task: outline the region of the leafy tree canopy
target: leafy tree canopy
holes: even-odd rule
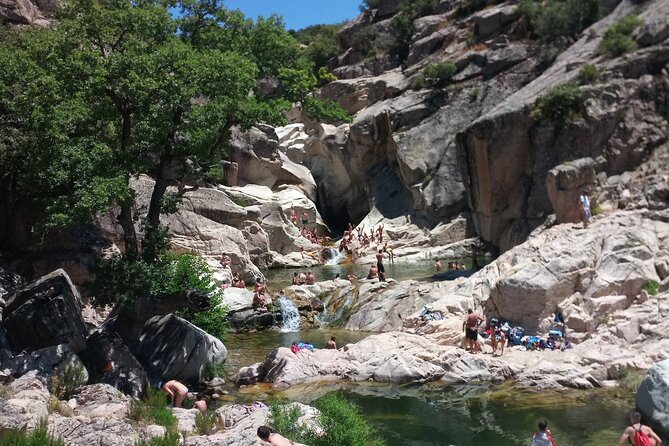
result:
[[[0,50],[0,175],[11,180],[16,199],[44,212],[39,228],[45,230],[83,221],[115,202],[122,208],[118,219],[124,230],[128,253],[137,251],[132,221],[142,217],[151,228],[157,228],[167,186],[198,175],[198,170],[222,157],[231,125],[249,126],[260,121],[280,123],[288,103],[281,98],[269,100],[254,94],[257,81],[264,76],[290,73],[300,87],[289,89],[291,101],[309,93],[312,67],[301,58],[296,41],[285,31],[280,17],[273,16],[253,23],[237,11],[226,11],[218,0],[188,0],[174,4],[153,0],[134,2],[123,0],[75,0],[65,3],[52,27],[44,29],[32,28],[4,31]],[[132,215],[134,197],[128,183],[130,176],[149,173],[157,180],[147,216]],[[170,6],[183,12],[177,19],[169,13]]]

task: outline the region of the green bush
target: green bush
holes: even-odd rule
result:
[[[303,111],[311,118],[325,123],[338,124],[352,122],[352,116],[347,113],[338,103],[328,100],[322,100],[308,96],[302,103]]]
[[[586,64],[580,69],[578,77],[579,81],[583,84],[591,83],[596,81],[599,79],[600,75],[599,71],[597,67],[591,64]]]
[[[578,85],[572,82],[568,82],[553,88],[545,95],[538,98],[535,102],[531,114],[534,119],[555,121],[561,126],[570,121],[581,111],[583,100],[582,93]]]
[[[638,45],[635,40],[630,37],[631,34],[642,22],[637,15],[632,14],[624,17],[607,30],[598,48],[599,53],[608,57],[617,57],[637,49]]]
[[[620,387],[632,393],[636,393],[638,389],[646,375],[646,371],[644,370],[627,367],[619,369],[619,379],[618,379]]]
[[[176,428],[177,420],[170,409],[167,406],[167,395],[160,390],[151,388],[147,388],[143,400],[132,400],[128,417],[135,421],[156,424],[166,427],[168,430]]]
[[[200,412],[199,410],[195,417],[195,428],[196,432],[200,435],[207,435],[212,432],[216,425],[216,413],[207,411],[205,412]]]
[[[659,291],[659,283],[653,280],[648,280],[643,284],[642,289],[642,290],[647,292],[650,295],[656,295]]]
[[[80,364],[76,364],[72,361],[68,359],[57,371],[55,375],[51,376],[51,392],[58,400],[69,399],[83,386],[87,383],[87,379],[84,366]]]
[[[600,0],[567,0],[563,1],[551,0],[540,2],[533,0],[519,0],[517,12],[525,18],[534,36],[546,42],[552,41],[560,37],[574,37],[600,18]]]
[[[194,290],[210,298],[208,309],[203,311],[190,310],[179,312],[179,315],[213,336],[222,339],[227,331],[226,310],[221,304],[220,290],[213,281],[210,268],[202,257],[186,254],[177,255],[170,253],[165,253],[158,256],[157,261],[138,260],[132,261],[125,258],[117,258],[100,261],[93,289],[96,304],[112,303],[118,300],[129,304],[135,300],[152,296],[159,297],[166,296],[186,290]]]
[[[362,416],[359,408],[354,404],[341,397],[332,395],[327,395],[316,400],[315,405],[321,413],[319,421],[324,431],[324,435],[320,437],[316,437],[310,444],[313,446],[329,446],[333,445],[344,446],[357,446],[361,445],[370,446],[381,446],[385,445],[385,441],[381,439],[372,427],[366,422]]]
[[[297,421],[302,414],[298,406],[289,404],[272,404],[270,407],[270,414],[269,425],[275,433],[277,432],[295,442],[312,444],[314,435],[302,426],[298,425]]]
[[[443,83],[451,81],[457,72],[457,68],[455,64],[451,63],[439,63],[435,64],[431,64],[426,67],[423,72],[426,79],[435,79],[437,84]]]
[[[208,380],[218,377],[224,378],[226,375],[226,368],[225,363],[212,363],[207,366],[205,370],[205,378]]]
[[[55,438],[48,433],[46,420],[43,420],[36,428],[35,430],[29,433],[25,431],[7,430],[0,432],[0,446],[65,446],[65,444],[62,440]]]
[[[399,12],[391,21],[390,26],[390,31],[393,38],[393,42],[390,49],[392,54],[397,55],[401,60],[405,60],[409,53],[412,34],[413,36],[413,23],[417,18],[436,13],[439,4],[439,0],[403,0],[400,5]]]
[[[154,437],[148,440],[140,440],[135,443],[136,446],[178,446],[180,443],[180,437],[178,433],[174,430],[168,430],[163,437]]]
[[[318,82],[319,86],[322,86],[329,83],[337,80],[337,77],[335,75],[328,71],[326,67],[323,66],[319,68],[318,75]]]
[[[313,446],[358,446],[362,445],[369,446],[385,446],[385,441],[381,439],[377,433],[363,418],[358,407],[354,404],[341,397],[333,395],[327,395],[316,400],[314,406],[321,412],[318,421],[323,430],[323,434],[319,437],[304,427],[295,424],[301,414],[298,406],[272,405],[270,411],[270,426],[275,430],[293,441],[309,444]]]

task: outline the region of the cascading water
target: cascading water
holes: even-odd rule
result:
[[[298,309],[292,301],[284,296],[278,297],[278,303],[282,317],[282,323],[280,331],[283,332],[296,332],[300,330],[300,317]]]
[[[325,248],[326,254],[324,251],[324,256],[322,256],[326,259],[324,264],[327,265],[338,265],[341,258],[341,254],[339,250],[336,248],[327,248],[326,250]]]

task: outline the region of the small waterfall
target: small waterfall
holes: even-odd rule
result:
[[[324,265],[338,265],[341,258],[341,252],[336,248],[327,248],[323,250],[323,258],[326,259]]]
[[[300,316],[297,308],[293,302],[285,296],[278,297],[278,302],[280,309],[282,317],[282,323],[280,331],[283,332],[296,332],[300,330]]]

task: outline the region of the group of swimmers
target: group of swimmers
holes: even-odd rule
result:
[[[305,272],[295,272],[292,279],[292,285],[315,285],[315,277],[311,271]]]

